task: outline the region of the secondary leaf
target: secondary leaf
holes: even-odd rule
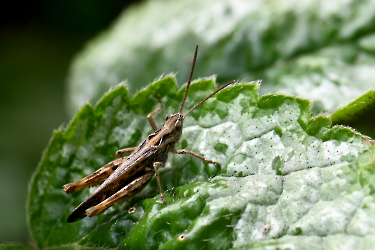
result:
[[[93,40],[77,58],[72,66],[69,81],[69,103],[71,110],[76,110],[89,100],[94,104],[110,86],[114,86],[121,81],[126,80],[131,94],[145,86],[163,72],[178,72],[177,77],[181,85],[188,77],[195,44],[201,45],[195,75],[200,76],[218,74],[219,82],[225,82],[235,79],[263,79],[261,93],[275,92],[298,96],[314,100],[313,113],[328,112],[346,105],[373,86],[375,60],[373,55],[375,46],[374,31],[375,5],[373,0],[326,1],[322,0],[311,1],[287,0],[283,1],[211,0],[202,1],[198,0],[180,1],[159,0],[148,1],[141,5],[136,5],[126,10],[110,29]]]
[[[373,186],[375,150],[370,141],[354,131],[343,126],[331,126],[330,118],[322,116],[311,118],[310,101],[283,95],[265,95],[258,99],[258,84],[238,84],[222,91],[185,119],[183,135],[177,148],[186,148],[221,163],[218,167],[185,155],[171,155],[165,168],[160,173],[167,206],[160,205],[155,177],[144,191],[135,198],[112,207],[105,214],[70,224],[66,223],[67,216],[94,188],[67,195],[61,190],[64,184],[84,177],[113,159],[115,151],[120,148],[135,146],[152,131],[145,116],[156,108],[158,92],[162,95],[163,112],[155,117],[158,125],[162,124],[167,114],[176,113],[183,96],[184,88],[179,90],[172,75],[153,83],[131,99],[125,87],[121,85],[106,94],[93,109],[90,105],[83,106],[67,128],[56,131],[32,181],[29,199],[29,223],[31,232],[38,247],[43,248],[92,246],[131,249],[227,249],[234,247],[276,246],[290,241],[296,246],[303,244],[307,248],[321,245],[323,236],[336,242],[338,235],[355,235],[357,241],[368,244],[370,235],[375,234],[375,207]],[[215,89],[215,79],[202,79],[192,84],[186,105],[186,110]]]

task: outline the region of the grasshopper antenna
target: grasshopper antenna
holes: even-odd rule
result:
[[[226,84],[222,87],[214,92],[203,100],[197,104],[192,108],[183,116],[184,118],[191,112],[196,108],[202,104],[207,100],[217,93],[231,84],[235,82],[235,80],[232,81]]]
[[[188,91],[191,81],[194,69],[197,56],[198,49],[198,45],[197,45],[195,50],[194,59],[193,57],[193,62],[189,78],[185,92],[184,97],[183,99],[178,113],[181,114],[182,111],[184,106]]]

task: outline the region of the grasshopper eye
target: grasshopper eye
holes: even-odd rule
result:
[[[166,117],[166,121],[167,121],[174,115],[171,114]]]

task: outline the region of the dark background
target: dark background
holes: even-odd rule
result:
[[[90,0],[40,1],[9,1],[0,10],[0,171],[0,243],[10,242],[31,243],[26,223],[26,208],[27,190],[30,179],[54,130],[63,124],[67,124],[70,119],[65,110],[65,83],[69,66],[75,54],[80,51],[88,40],[107,28],[120,13],[125,8],[140,1],[110,1]]]

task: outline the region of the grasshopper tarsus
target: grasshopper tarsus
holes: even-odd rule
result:
[[[178,150],[174,149],[175,143],[181,138],[183,121],[188,114],[218,92],[235,81],[230,82],[216,91],[194,106],[183,116],[182,112],[185,102],[193,74],[198,49],[197,45],[195,52],[192,66],[184,96],[177,114],[168,115],[166,121],[159,130],[152,116],[162,111],[161,95],[157,94],[159,101],[158,108],[147,116],[149,122],[155,133],[150,135],[136,147],[132,148],[124,148],[116,152],[116,160],[112,161],[90,175],[78,181],[64,185],[64,192],[71,193],[98,184],[102,184],[78,206],[73,211],[68,218],[68,223],[77,221],[87,216],[91,217],[102,213],[108,208],[118,202],[129,199],[144,188],[155,174],[160,195],[163,204],[166,204],[163,194],[159,174],[158,168],[163,167],[168,157],[168,152],[183,154],[189,154],[206,162],[218,165],[219,163],[192,152],[185,149]],[[132,153],[128,156],[119,158],[119,156],[128,153]]]

